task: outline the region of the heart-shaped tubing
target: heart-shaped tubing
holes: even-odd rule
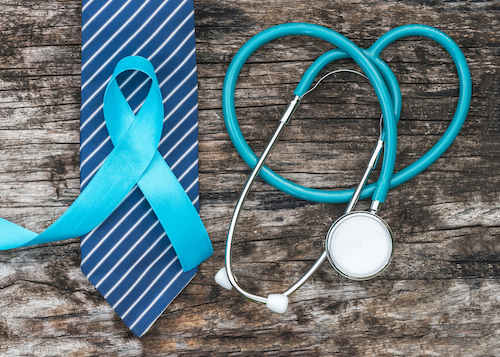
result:
[[[415,162],[392,176],[389,188],[393,188],[411,179],[423,171],[439,158],[447,149],[458,134],[466,118],[470,104],[472,91],[470,72],[465,58],[459,47],[449,36],[434,28],[422,25],[406,25],[394,29],[386,33],[367,50],[362,50],[381,74],[391,93],[392,105],[394,112],[394,120],[398,122],[401,111],[401,96],[397,80],[387,64],[379,58],[380,53],[391,43],[403,37],[412,36],[422,36],[433,40],[442,46],[451,56],[457,69],[459,80],[459,98],[454,116],[448,128],[440,139],[431,149]],[[268,183],[283,191],[296,197],[316,202],[337,203],[348,202],[354,191],[353,189],[335,191],[314,189],[298,185],[280,176],[264,165],[259,175]],[[227,75],[223,95],[223,108],[227,129],[236,149],[242,158],[250,167],[254,167],[258,159],[246,142],[237,124],[235,114],[225,106],[234,105],[234,88],[226,87]],[[294,92],[297,96],[301,96],[308,90],[317,74],[329,63],[342,58],[352,58],[350,54],[339,47],[320,56],[309,68],[305,73]],[[380,178],[379,181],[366,186],[362,192],[361,199],[372,197],[382,202],[376,195],[380,182]],[[301,26],[305,24],[289,24],[276,26],[270,30],[283,26]],[[387,134],[384,121],[384,139]],[[386,152],[389,146],[385,145],[384,160]]]
[[[303,35],[315,37],[326,40],[346,53],[361,67],[372,84],[379,99],[382,111],[385,136],[386,140],[381,172],[376,190],[373,195],[374,200],[383,202],[387,194],[394,167],[396,147],[396,121],[391,96],[383,77],[361,49],[343,36],[333,31],[321,26],[306,24],[285,24],[264,31],[250,39],[238,52],[232,60],[225,78],[223,93],[223,105],[224,115],[229,132],[235,146],[246,146],[249,152],[253,154],[241,133],[237,121],[234,104],[234,92],[237,78],[244,63],[257,48],[270,41],[287,35]],[[283,294],[271,294],[268,298],[248,293],[239,286],[232,272],[231,251],[236,223],[245,198],[265,160],[286,124],[291,114],[285,114],[273,136],[253,170],[237,203],[230,225],[227,238],[225,259],[226,267],[226,274],[230,284],[240,293],[252,301],[265,304],[274,311],[285,312],[287,304],[283,298],[295,291],[302,283],[302,279]],[[327,256],[322,256],[310,270],[314,272]],[[297,96],[289,106],[286,113],[293,113],[290,109],[301,100]],[[227,285],[219,276],[218,282]]]
[[[278,38],[293,35],[303,35],[318,38],[329,42],[345,53],[348,58],[352,58],[361,68],[370,81],[379,100],[383,116],[383,127],[385,138],[384,154],[380,176],[372,196],[373,200],[384,202],[387,194],[395,163],[397,141],[395,112],[392,99],[385,80],[374,64],[359,47],[345,37],[334,31],[322,26],[302,23],[290,23],[276,26],[263,31],[253,37],[240,49],[231,62],[224,81],[222,100],[224,118],[228,132],[235,148],[243,159],[251,168],[255,167],[258,159],[249,146],[242,134],[237,121],[234,97],[236,83],[242,67],[248,58],[262,45]],[[319,190],[298,185],[276,174],[264,165],[259,175],[269,183],[279,189],[296,197],[311,201],[326,202],[347,202],[352,195],[353,190],[343,191]]]

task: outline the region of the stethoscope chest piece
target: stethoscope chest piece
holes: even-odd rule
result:
[[[344,215],[337,220],[331,227],[326,237],[325,247],[327,256],[330,263],[339,273],[347,278],[355,280],[367,280],[375,277],[384,271],[391,261],[394,251],[394,239],[391,229],[384,220],[375,214],[367,212],[352,212]]]
[[[331,227],[327,235],[325,246],[327,257],[332,266],[342,275],[348,278],[356,280],[366,280],[375,277],[385,270],[392,260],[394,249],[394,240],[392,232],[390,228],[384,220],[375,214],[367,212],[356,211],[344,215],[337,220]]]

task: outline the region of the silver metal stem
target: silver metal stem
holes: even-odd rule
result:
[[[366,169],[364,175],[349,202],[345,212],[346,214],[352,211],[357,203],[371,173],[377,162],[381,152],[383,148],[383,144],[384,144],[383,140],[379,137],[377,144],[373,152]]]
[[[345,213],[350,213],[358,201],[362,191],[371,173],[377,162],[383,147],[383,141],[381,140],[382,130],[382,126],[380,126],[380,134],[379,139],[368,164],[366,170],[360,183],[352,196]],[[293,293],[301,287],[317,270],[326,259],[327,257],[326,249],[310,269],[293,285],[287,290],[283,294],[287,296]],[[301,97],[301,99],[317,88],[317,87],[324,79],[333,74],[343,72],[348,72],[357,74],[365,78],[368,78],[363,74],[356,71],[343,69],[330,72],[321,78],[316,84]],[[379,122],[382,123],[382,116]]]
[[[301,98],[296,95],[293,101],[290,103],[281,119],[278,127],[264,150],[246,183],[244,188],[236,205],[229,228],[228,232],[225,257],[225,263],[228,277],[233,287],[241,294],[252,301],[265,304],[267,302],[267,298],[249,293],[242,289],[238,284],[232,270],[232,248],[234,237],[235,228],[244,202],[254,181],[258,175],[266,160],[284,128],[292,116],[300,102]]]
[[[370,213],[375,214],[379,211],[382,205],[381,201],[375,200],[373,201],[372,202],[370,208]]]
[[[291,118],[295,112],[302,98],[298,96],[295,96],[295,97],[291,102],[280,120],[280,122],[285,122],[283,123],[288,124]]]
[[[339,73],[353,73],[358,75],[366,79],[368,79],[368,77],[362,73],[354,70],[346,69],[338,69],[340,70],[335,70],[330,72],[326,74],[318,80],[314,86],[306,92],[300,97],[301,99],[316,89],[322,81],[331,75]]]
[[[283,293],[283,294],[287,296],[293,293],[297,290],[310,278],[326,259],[327,257],[326,249],[322,254],[316,261],[312,267],[293,285],[287,290]]]

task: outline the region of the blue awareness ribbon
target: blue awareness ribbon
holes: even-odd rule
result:
[[[213,254],[213,249],[207,232],[194,206],[168,165],[157,150],[163,126],[164,110],[161,92],[154,68],[147,59],[137,56],[128,56],[119,61],[106,88],[103,101],[103,108],[106,125],[114,147],[110,154],[86,187],[63,215],[44,231],[38,234],[4,219],[0,218],[0,250],[5,250],[79,237],[90,232],[104,221],[126,197],[132,188],[137,184],[156,214],[176,253],[183,270],[188,271],[196,267]],[[116,79],[119,74],[132,70],[140,71],[151,79],[151,86],[144,102],[137,115],[133,112],[120,89]]]

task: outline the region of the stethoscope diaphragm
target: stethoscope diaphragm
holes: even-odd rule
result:
[[[370,279],[378,275],[385,270],[392,260],[394,249],[394,240],[392,232],[387,223],[381,218],[375,214],[362,211],[356,211],[344,215],[337,220],[331,227],[327,235],[325,246],[327,257],[331,265],[343,276],[355,280],[365,280]]]

